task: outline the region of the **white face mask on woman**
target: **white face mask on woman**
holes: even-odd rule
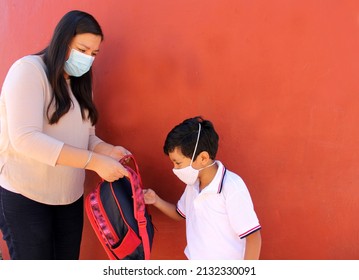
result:
[[[197,181],[198,177],[200,171],[211,166],[215,164],[215,162],[214,162],[210,165],[200,169],[193,169],[192,165],[196,152],[200,136],[201,129],[201,125],[199,122],[199,130],[195,147],[191,161],[190,165],[186,167],[178,169],[173,168],[173,173],[183,182],[188,185],[192,185]]]
[[[70,55],[68,59],[65,63],[64,68],[65,72],[70,76],[80,77],[81,76],[88,72],[91,67],[94,60],[93,56],[82,53],[74,49],[72,49],[70,53]]]

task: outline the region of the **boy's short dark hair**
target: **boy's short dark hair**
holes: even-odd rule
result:
[[[208,120],[204,120],[202,117],[198,116],[196,117],[187,119],[173,128],[167,135],[163,149],[165,154],[169,156],[169,153],[174,151],[175,148],[179,148],[185,157],[192,158],[196,143],[198,135],[199,129],[199,122],[201,125],[201,131],[197,149],[194,159],[195,160],[200,153],[204,151],[208,152],[211,159],[214,160],[217,154],[219,137],[214,128],[213,124]]]

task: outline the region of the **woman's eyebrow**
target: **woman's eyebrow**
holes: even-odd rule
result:
[[[77,42],[77,44],[87,49],[90,49],[90,46],[89,48],[86,44],[79,42]],[[100,51],[98,48],[97,50],[93,50],[93,52],[99,52]]]

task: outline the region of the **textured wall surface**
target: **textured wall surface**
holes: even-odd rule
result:
[[[218,157],[229,169],[239,174],[247,184],[262,225],[262,259],[359,259],[359,224],[356,219],[359,208],[359,129],[356,122],[359,118],[359,2],[347,0],[315,1],[273,0],[269,1],[251,0],[178,0],[127,1],[123,0],[83,1],[36,0],[32,1],[0,0],[0,86],[10,65],[21,56],[39,51],[47,45],[56,24],[63,14],[72,9],[80,9],[92,13],[103,27],[105,38],[94,64],[95,84],[94,95],[100,113],[97,134],[110,143],[123,145],[133,152],[137,159],[145,186],[155,189],[162,197],[175,203],[185,188],[172,173],[171,163],[162,151],[163,142],[169,130],[185,118],[201,115],[212,120],[220,136],[220,149]],[[156,229],[152,259],[184,259],[183,250],[186,242],[184,223],[177,223],[151,208]],[[86,219],[81,259],[107,258]],[[89,173],[86,182],[86,193],[100,181],[96,174]]]

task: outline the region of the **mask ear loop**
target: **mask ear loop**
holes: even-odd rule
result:
[[[192,165],[194,157],[195,157],[195,155],[199,141],[201,130],[201,125],[199,122],[199,129],[196,143],[193,155],[192,157],[190,166]]]

